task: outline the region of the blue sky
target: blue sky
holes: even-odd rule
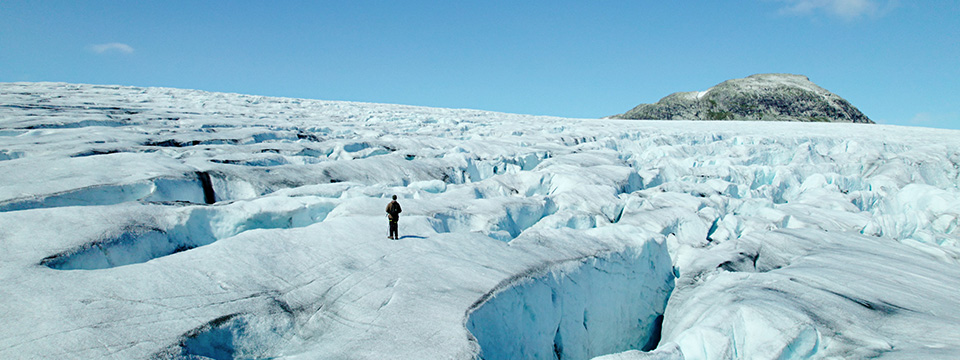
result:
[[[229,1],[4,1],[0,2],[0,82],[43,81],[173,87],[264,95],[480,109],[516,113],[594,118],[623,112],[640,103],[654,102],[673,92],[704,90],[724,80],[769,72],[804,74],[819,85],[843,97],[878,123],[960,129],[960,1],[830,0],[664,1]]]

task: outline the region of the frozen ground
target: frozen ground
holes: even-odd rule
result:
[[[274,98],[184,90],[43,83],[0,84],[0,320],[0,358],[136,358],[538,359],[654,359],[957,358],[960,345],[960,131],[851,124],[579,120],[448,109]],[[400,241],[388,240],[384,207],[395,193],[403,206]]]

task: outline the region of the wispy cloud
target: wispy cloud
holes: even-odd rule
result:
[[[868,16],[872,17],[883,16],[898,5],[898,0],[780,0],[787,4],[781,9],[781,13],[792,15],[810,15],[821,12],[834,16],[850,20]]]
[[[103,44],[96,44],[89,47],[91,51],[100,54],[111,52],[117,52],[125,54],[130,54],[134,52],[134,49],[130,46],[126,44],[122,43],[107,43]]]
[[[921,112],[913,116],[907,124],[919,126],[945,128],[960,129],[960,113],[953,112],[947,113]]]
[[[910,121],[910,123],[915,124],[925,124],[934,121],[934,117],[931,113],[923,112],[915,115]]]

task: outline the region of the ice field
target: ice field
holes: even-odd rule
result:
[[[385,359],[818,359],[822,358],[955,359],[960,352],[960,131],[875,125],[815,123],[653,121],[569,119],[453,109],[263,97],[174,89],[43,83],[0,83],[0,285],[0,358],[113,359]],[[395,193],[402,206],[399,241],[387,239],[386,205]]]

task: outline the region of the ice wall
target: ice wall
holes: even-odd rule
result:
[[[289,346],[292,338],[293,322],[289,313],[273,311],[268,311],[260,315],[248,314],[232,314],[214,320],[184,335],[176,346],[165,349],[153,356],[158,359],[212,359],[217,360],[274,358],[280,353],[283,346]]]
[[[557,265],[547,273],[515,279],[504,288],[499,290],[470,313],[466,326],[480,346],[479,358],[488,360],[505,359],[588,359],[594,356],[632,349],[653,349],[659,340],[664,308],[673,286],[673,274],[669,258],[662,246],[650,246],[640,253],[635,252],[619,253]]]
[[[303,227],[322,221],[337,204],[328,200],[315,198],[288,199],[277,197],[235,203],[216,207],[179,207],[164,211],[165,215],[122,228],[114,234],[104,234],[102,238],[45,258],[40,263],[57,270],[88,270],[103,269],[139,263],[207,245],[251,230],[262,229],[285,229]]]

